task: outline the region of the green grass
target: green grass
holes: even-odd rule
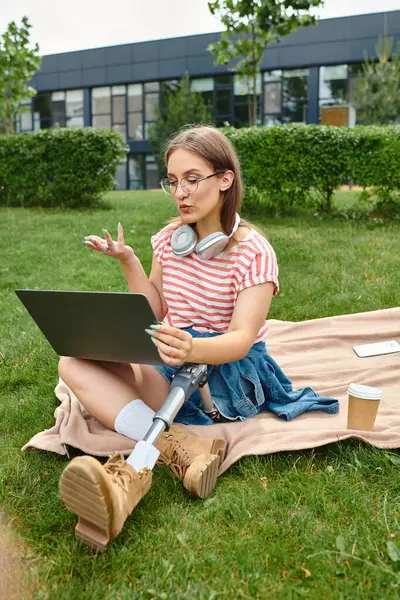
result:
[[[104,226],[114,235],[118,221],[124,225],[127,242],[133,246],[148,273],[151,259],[150,237],[173,215],[172,202],[158,192],[110,193],[110,209],[86,211],[0,209],[0,502],[27,547],[32,596],[36,599],[202,599],[389,598],[399,597],[400,563],[389,556],[387,544],[400,536],[400,458],[397,451],[378,450],[353,440],[313,450],[242,459],[220,478],[216,491],[208,500],[193,500],[165,467],[155,468],[153,485],[106,554],[97,555],[75,542],[73,530],[77,518],[66,510],[58,497],[58,480],[67,463],[65,458],[39,451],[20,453],[20,447],[36,433],[53,425],[56,405],[57,357],[14,294],[16,288],[95,290],[128,290],[118,263],[88,250],[81,241],[89,233],[101,234]],[[304,217],[255,221],[267,234],[279,257],[281,293],[274,299],[269,317],[286,320],[299,320],[392,307],[400,304],[400,271],[398,267],[400,223],[342,221]]]

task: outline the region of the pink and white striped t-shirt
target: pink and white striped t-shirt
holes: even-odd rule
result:
[[[226,333],[228,329],[238,295],[243,289],[267,282],[275,283],[274,296],[279,291],[278,276],[278,267],[275,253],[270,243],[253,228],[245,238],[234,246],[226,253],[222,253],[208,260],[201,259],[195,249],[190,255],[184,257],[175,255],[171,247],[171,233],[181,224],[170,223],[151,238],[154,255],[163,268],[162,283],[164,296],[168,309],[164,320],[168,325],[180,328],[190,327],[200,332],[215,332]],[[268,332],[267,321],[258,333],[255,343],[264,340]]]

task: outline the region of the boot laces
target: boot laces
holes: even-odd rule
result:
[[[179,479],[183,479],[184,476],[187,469],[190,466],[191,460],[189,455],[186,451],[184,447],[180,444],[178,440],[174,439],[170,432],[166,432],[165,435],[169,442],[171,442],[171,453],[169,457],[161,451],[158,463],[167,465]]]
[[[113,454],[104,466],[106,472],[110,474],[112,477],[113,482],[120,486],[128,494],[128,488],[129,484],[133,481],[134,477],[131,469],[127,468],[127,464],[122,454],[118,453]]]

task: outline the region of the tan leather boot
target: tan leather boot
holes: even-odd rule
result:
[[[200,498],[206,498],[211,494],[216,485],[219,465],[225,457],[227,445],[224,440],[202,438],[188,434],[183,427],[173,424],[168,432],[164,432],[157,441],[156,446],[161,453],[157,463],[168,465],[176,476],[183,481],[184,487],[193,495]]]
[[[75,528],[75,534],[77,539],[96,549],[104,551],[108,545],[120,532],[127,518],[151,486],[152,472],[147,468],[137,473],[125,460],[122,454],[117,452],[113,454],[104,465],[91,456],[83,456],[74,458],[64,470],[60,480],[60,490],[61,496],[67,508],[79,516],[79,521]]]

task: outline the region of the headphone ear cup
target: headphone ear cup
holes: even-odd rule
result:
[[[175,230],[172,234],[171,239],[171,246],[174,253],[179,256],[185,256],[189,254],[193,251],[196,246],[197,241],[197,237],[196,233],[193,228],[188,225],[183,225]]]
[[[206,260],[212,258],[221,252],[227,245],[229,241],[229,237],[221,232],[216,232],[211,234],[198,243],[196,247],[196,251],[200,257]]]

